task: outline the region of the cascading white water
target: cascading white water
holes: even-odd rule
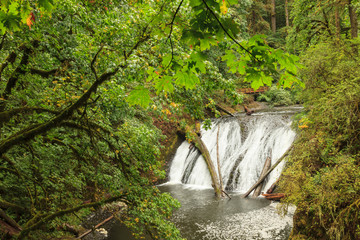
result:
[[[212,160],[217,170],[217,151],[216,149],[218,128],[220,127],[219,138],[219,156],[221,172],[224,184],[227,190],[239,192],[245,192],[258,180],[266,159],[269,155],[273,164],[282,156],[291,145],[295,138],[295,132],[290,129],[291,119],[288,115],[269,114],[256,114],[242,118],[227,118],[213,121],[212,126],[210,130],[201,129],[201,138],[207,147],[210,153]],[[188,142],[184,141],[180,146],[177,151],[172,162],[169,175],[169,183],[181,183],[201,188],[211,188],[212,182],[205,161],[197,149],[191,146]],[[267,177],[267,183],[264,187],[266,190],[280,175],[284,162],[283,162]]]

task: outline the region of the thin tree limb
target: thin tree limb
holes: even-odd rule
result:
[[[98,78],[96,70],[94,66],[95,63],[99,54],[102,50],[104,46],[105,45],[101,45],[99,49],[96,53],[92,61],[91,62],[90,66],[92,71],[94,74],[96,80],[98,80]]]
[[[165,67],[166,70],[170,65],[173,59],[174,55],[173,47],[172,38],[171,38],[173,30],[173,26],[176,16],[178,13],[184,0],[182,0],[178,6],[173,17],[171,22],[169,23],[171,27],[170,30],[170,32],[167,39],[171,40],[170,41],[171,49],[172,53],[170,62],[169,62],[168,66]]]
[[[234,42],[242,49],[246,52],[254,59],[257,61],[259,61],[250,51],[243,46],[228,32],[219,19],[216,15],[214,11],[209,7],[205,0],[202,0],[202,1],[206,7],[209,12],[213,15],[215,19],[223,30],[228,37]]]

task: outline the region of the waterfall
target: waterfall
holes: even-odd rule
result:
[[[291,145],[295,138],[295,132],[290,129],[291,118],[288,114],[268,113],[264,113],[240,118],[236,117],[213,120],[210,130],[201,129],[201,138],[209,150],[211,158],[217,170],[217,152],[216,148],[218,127],[220,127],[219,140],[219,156],[221,173],[225,189],[229,191],[241,192],[245,192],[258,180],[266,159],[269,155],[273,164],[282,156]],[[169,183],[180,183],[199,188],[211,188],[212,182],[205,161],[199,151],[185,140],[177,150],[172,162],[169,174]],[[284,160],[268,177],[264,185],[264,189],[268,189],[275,180],[279,177],[284,164]]]

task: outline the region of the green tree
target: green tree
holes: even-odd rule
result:
[[[340,41],[341,39],[356,38],[358,29],[357,24],[357,17],[355,9],[355,1],[319,1],[296,0],[292,2],[292,9],[291,13],[293,26],[289,33],[288,42],[289,47],[300,51],[319,42],[327,41],[329,39]]]

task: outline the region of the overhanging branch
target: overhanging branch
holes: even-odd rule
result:
[[[214,11],[210,8],[206,2],[206,0],[202,0],[202,1],[206,7],[209,12],[213,15],[215,19],[228,37],[234,42],[242,49],[246,52],[254,59],[257,61],[259,61],[253,54],[238,42],[227,30],[216,15]]]
[[[19,236],[18,237],[19,240],[24,239],[29,233],[29,232],[39,228],[40,227],[44,224],[49,222],[53,220],[58,217],[81,210],[81,209],[95,207],[100,206],[106,203],[112,202],[120,200],[126,201],[125,196],[127,195],[125,194],[121,194],[121,195],[107,199],[92,203],[80,205],[76,207],[72,208],[65,209],[46,216],[42,218],[35,223],[30,226],[26,227],[21,231]]]

